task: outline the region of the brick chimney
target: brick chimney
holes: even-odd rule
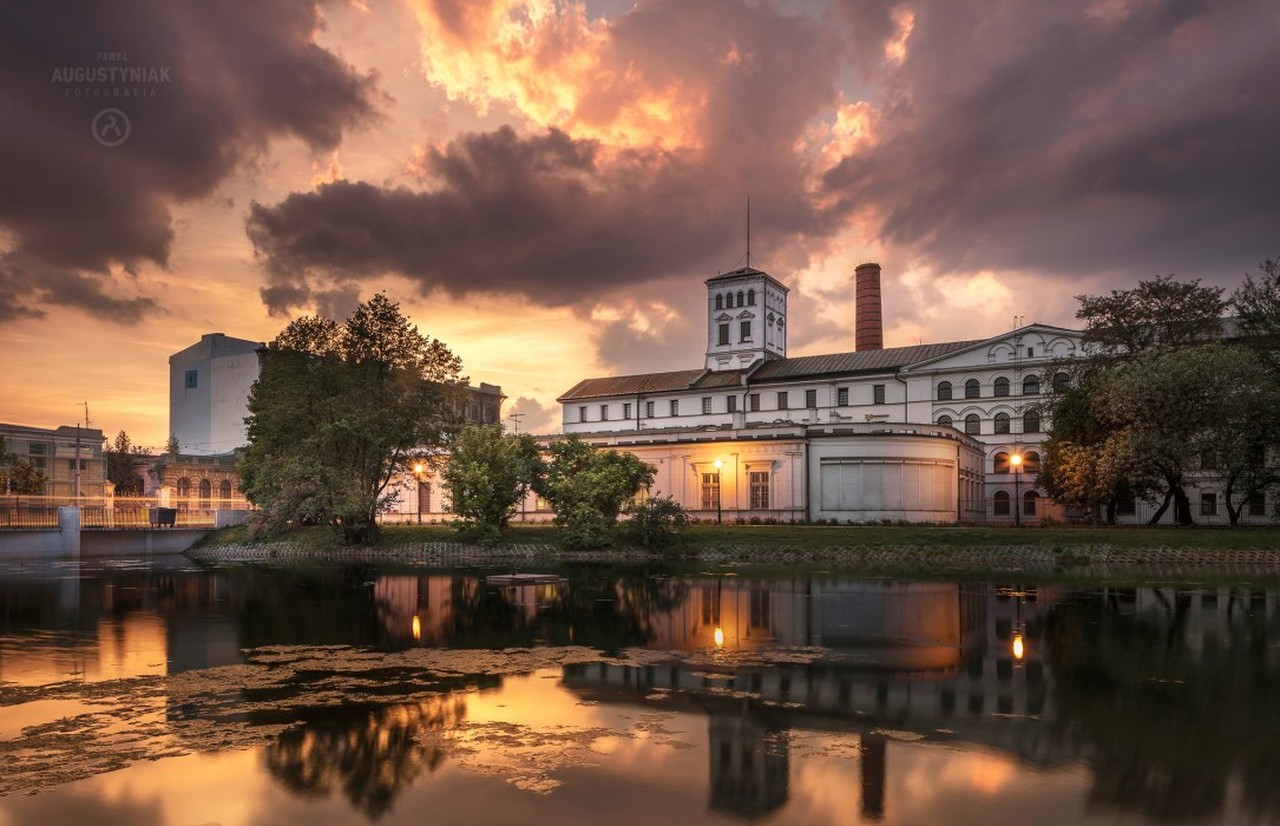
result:
[[[855,268],[856,300],[855,351],[883,349],[883,337],[880,282],[881,268],[878,263],[863,263]]]

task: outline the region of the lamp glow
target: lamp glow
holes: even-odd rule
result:
[[[421,640],[422,633],[421,630],[421,621],[418,615],[414,615],[412,618],[412,635],[414,640]]]
[[[722,648],[724,644],[724,632],[722,627],[717,626],[714,630],[714,641],[717,648]]]
[[[1023,636],[1020,634],[1014,634],[1012,642],[1012,653],[1015,660],[1022,661],[1024,657],[1025,652]]]

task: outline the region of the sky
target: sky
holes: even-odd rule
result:
[[[1023,320],[1073,326],[1077,295],[1133,287],[1139,279],[1168,274],[1233,289],[1265,259],[1280,257],[1280,6],[1271,0],[774,0],[393,0],[217,2],[213,0],[122,0],[51,4],[0,0],[0,377],[0,421],[50,427],[82,421],[158,449],[168,436],[168,357],[210,332],[266,342],[301,314],[344,318],[359,301],[385,291],[420,329],[458,353],[471,380],[501,385],[524,430],[553,433],[560,417],[554,399],[583,377],[700,367],[706,345],[704,280],[747,264],[747,204],[750,200],[750,263],[789,285],[791,356],[853,350],[853,267],[869,260],[882,264],[886,347],[996,335]]]

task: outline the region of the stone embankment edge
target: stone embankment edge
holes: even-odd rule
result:
[[[713,546],[657,552],[634,549],[615,549],[604,551],[568,551],[544,545],[519,545],[488,548],[460,543],[434,542],[391,547],[318,550],[286,542],[258,544],[235,544],[201,547],[187,551],[187,556],[198,561],[242,562],[263,561],[354,561],[483,566],[556,561],[617,561],[637,562],[675,559],[724,564],[835,564],[858,568],[926,568],[948,570],[1052,571],[1065,569],[1098,571],[1153,566],[1183,569],[1211,568],[1216,572],[1266,572],[1280,574],[1280,549],[1211,549],[1155,547],[1131,548],[1106,545],[1053,546],[997,546],[970,549],[924,548],[917,546],[843,546],[818,549],[750,546]]]

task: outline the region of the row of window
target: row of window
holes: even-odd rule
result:
[[[731,292],[715,295],[715,309],[720,310],[729,308],[748,306],[755,306],[756,300],[756,294],[754,289],[750,289],[746,291],[739,290],[735,293]]]
[[[1021,417],[1022,421],[1022,433],[1041,433],[1041,417],[1039,411],[1026,411]],[[1006,413],[1001,412],[996,414],[993,420],[993,434],[1011,434],[1011,417]],[[976,414],[970,413],[963,419],[963,431],[968,435],[981,435],[981,418]],[[951,427],[955,425],[952,417],[943,414],[937,421],[937,425]]]
[[[725,346],[730,344],[730,323],[720,323],[718,326],[718,346]],[[751,320],[741,320],[740,327],[739,342],[752,342],[751,333]]]
[[[997,516],[1007,516],[1011,514],[1011,498],[1009,493],[1005,491],[998,491],[992,496],[993,514]],[[1035,516],[1037,512],[1037,504],[1040,497],[1036,491],[1030,490],[1022,495],[1022,513],[1026,516]]]
[[[191,480],[185,476],[177,480],[176,495],[180,498],[186,498],[191,496]],[[206,501],[212,499],[213,487],[210,479],[201,479],[198,486],[198,494],[199,498]],[[231,481],[227,480],[222,480],[219,485],[219,499],[228,500],[232,498],[233,488]]]
[[[775,396],[776,410],[790,410],[790,391],[778,391]],[[804,408],[815,410],[818,406],[817,389],[804,390]],[[747,397],[747,409],[751,412],[761,411],[761,393],[749,393]],[[640,409],[643,418],[656,418],[656,401],[645,401]],[[885,385],[877,384],[872,387],[874,404],[885,404]],[[724,412],[733,413],[738,411],[738,395],[726,395]],[[849,406],[849,387],[837,388],[837,406]],[[713,414],[713,396],[701,397],[701,415]],[[600,421],[610,421],[613,406],[607,403],[599,405]],[[680,416],[680,399],[671,399],[668,403],[669,416]],[[621,421],[632,419],[633,405],[629,402],[621,403],[622,412]],[[589,422],[589,406],[583,405],[578,408],[580,422]],[[942,417],[948,426],[951,421],[946,417]]]
[[[1005,377],[998,377],[992,383],[992,397],[1007,397],[1011,395],[1011,381]],[[1034,374],[1024,377],[1022,384],[1022,395],[1038,395],[1040,391],[1040,377]],[[963,385],[963,398],[970,399],[981,398],[981,383],[976,379],[969,379]],[[942,401],[951,400],[955,397],[952,382],[944,380],[939,382],[936,389],[936,399]],[[1063,392],[1070,387],[1070,379],[1067,373],[1059,372],[1053,377],[1053,388],[1055,392]]]
[[[751,510],[764,510],[770,508],[770,475],[768,471],[749,471],[748,476],[749,498]],[[720,472],[702,473],[701,486],[701,510],[718,510],[721,506]]]

